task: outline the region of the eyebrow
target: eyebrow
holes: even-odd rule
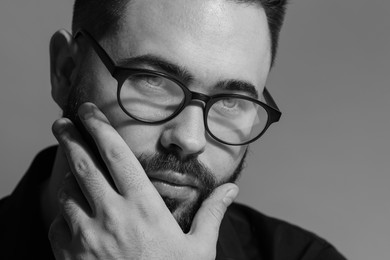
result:
[[[124,67],[129,67],[143,65],[150,66],[155,69],[159,69],[180,79],[186,84],[188,84],[193,81],[195,77],[184,67],[175,64],[159,56],[154,55],[150,54],[145,54],[147,55],[143,55],[127,58],[121,59],[117,61],[117,66]],[[259,99],[259,94],[254,85],[246,81],[233,79],[220,81],[215,85],[216,89],[245,92],[251,97],[255,99]]]
[[[245,92],[251,97],[255,99],[258,99],[259,97],[258,91],[256,89],[254,85],[248,82],[240,80],[226,80],[217,83],[217,88],[224,90],[236,91]]]
[[[145,65],[153,67],[154,69],[158,69],[162,70],[166,73],[173,75],[179,78],[185,82],[183,83],[188,83],[194,80],[193,76],[186,68],[177,65],[161,57],[155,55],[148,54],[127,58],[121,59],[117,62],[118,66],[124,67],[128,67],[134,65]]]

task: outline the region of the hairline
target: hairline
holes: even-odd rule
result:
[[[112,15],[116,16],[109,22],[105,24],[108,26],[102,28],[101,33],[96,33],[96,30],[92,30],[91,32],[98,41],[102,39],[110,36],[116,33],[119,29],[122,24],[121,21],[125,15],[125,11],[128,7],[128,5],[134,0],[120,0],[116,6]],[[278,43],[278,35],[277,39],[273,39],[269,18],[264,5],[261,0],[226,0],[224,1],[242,5],[253,6],[257,6],[258,8],[262,8],[265,13],[267,20],[267,24],[268,38],[270,45],[269,51],[270,53],[270,69],[272,69],[276,58],[276,51]],[[79,29],[85,29],[89,30],[89,28],[80,28],[79,25],[74,23],[74,20],[72,23],[72,31],[74,35]],[[110,15],[104,13],[100,19],[104,19]]]

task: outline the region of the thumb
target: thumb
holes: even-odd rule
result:
[[[190,234],[198,237],[199,241],[209,243],[214,242],[215,244],[218,238],[219,228],[222,220],[227,208],[234,200],[237,196],[239,191],[238,186],[232,183],[227,183],[216,188],[212,194],[202,204],[200,208],[194,218],[191,228]]]

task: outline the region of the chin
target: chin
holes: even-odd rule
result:
[[[169,209],[184,233],[188,233],[191,227],[194,218],[201,205],[202,201],[202,200],[199,199],[195,201],[189,202],[178,202],[177,200],[169,198],[164,198],[163,196],[163,199]]]

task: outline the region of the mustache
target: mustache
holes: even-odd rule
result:
[[[172,171],[180,173],[184,175],[188,175],[198,180],[202,188],[207,195],[217,186],[217,182],[215,178],[210,169],[198,160],[197,157],[192,157],[184,159],[180,159],[176,154],[169,152],[157,152],[151,155],[141,154],[138,159],[144,169],[146,173],[156,171]]]

